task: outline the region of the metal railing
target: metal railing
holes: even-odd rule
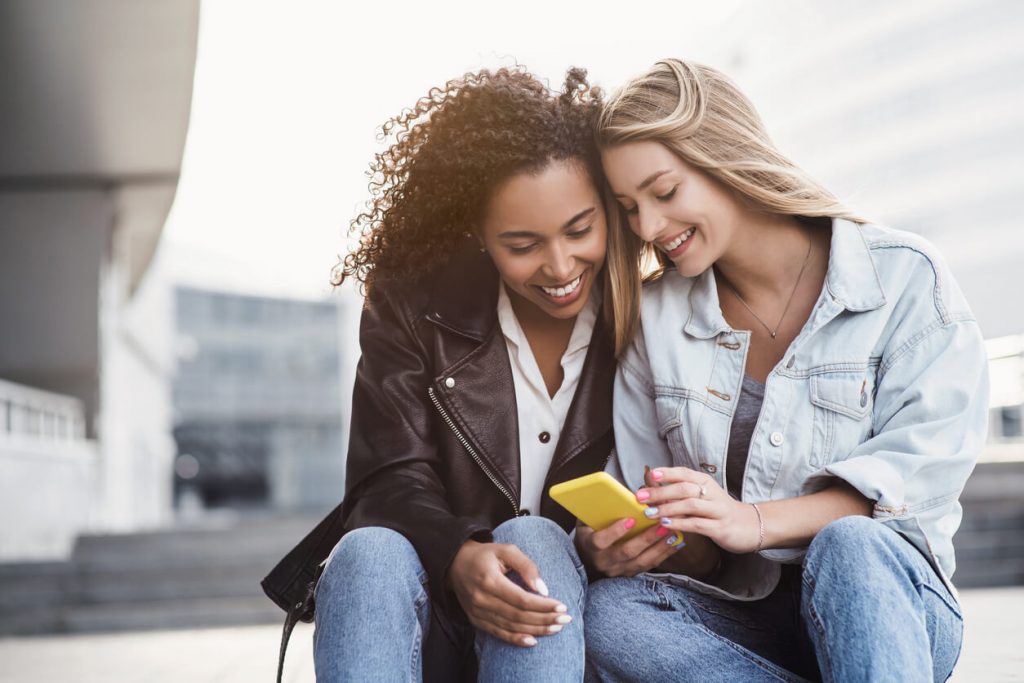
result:
[[[79,441],[85,439],[85,424],[84,407],[79,399],[22,385],[0,379],[0,438],[21,436],[51,441]]]

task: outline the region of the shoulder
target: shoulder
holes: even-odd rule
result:
[[[647,317],[656,316],[660,319],[663,315],[673,313],[682,313],[684,322],[689,313],[690,295],[696,279],[682,276],[674,269],[667,269],[662,276],[643,285],[641,295],[641,317]]]
[[[925,309],[943,324],[958,320],[973,319],[973,315],[951,271],[941,253],[931,242],[921,235],[874,224],[865,224],[858,227],[875,265],[876,271],[886,297],[890,304],[896,307],[914,302]]]

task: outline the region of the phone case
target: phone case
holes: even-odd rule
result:
[[[605,472],[597,472],[552,486],[549,490],[550,497],[564,507],[585,524],[595,530],[601,530],[624,518],[631,517],[636,520],[636,526],[627,533],[624,538],[631,538],[657,523],[644,515],[645,505],[636,500],[635,495],[613,477]]]

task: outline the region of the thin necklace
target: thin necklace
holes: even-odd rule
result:
[[[809,246],[797,278],[783,312],[774,330],[761,319],[743,299],[739,293],[727,278],[723,276],[722,279],[737,299],[746,309],[768,332],[771,338],[775,339],[778,332],[794,298],[811,253],[813,244],[813,239],[809,239]]]

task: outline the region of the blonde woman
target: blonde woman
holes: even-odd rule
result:
[[[588,671],[595,680],[944,680],[950,675],[960,649],[963,621],[950,577],[955,567],[952,538],[962,516],[958,499],[986,435],[987,362],[980,331],[963,296],[934,248],[920,237],[863,222],[775,149],[752,105],[726,76],[700,64],[668,59],[628,84],[607,103],[599,127],[604,169],[629,224],[611,237],[628,243],[632,257],[610,260],[621,354],[613,402],[617,451],[608,468],[630,486],[662,526],[713,541],[713,551],[695,545],[710,570],[691,575],[654,572],[643,547],[618,540],[624,529],[579,530],[577,543],[591,565],[609,577],[588,590],[586,632]],[[664,266],[664,275],[641,289],[640,263],[652,246]]]

